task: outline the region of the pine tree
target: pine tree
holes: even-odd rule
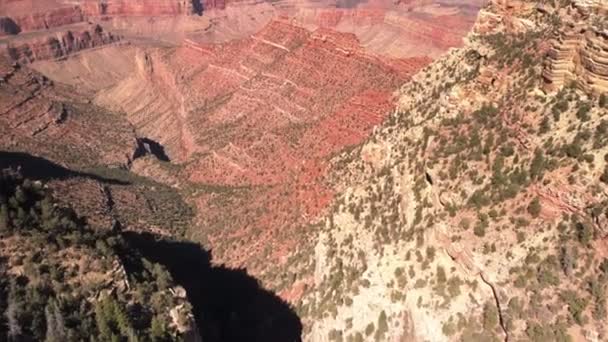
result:
[[[66,338],[66,330],[64,321],[63,316],[56,302],[52,300],[47,305],[45,308],[46,328],[46,333],[45,342],[63,342]]]
[[[166,329],[165,325],[162,320],[159,316],[154,316],[152,319],[151,323],[150,334],[153,341],[164,341],[166,338]]]
[[[8,341],[19,341],[22,333],[22,328],[19,319],[20,313],[22,310],[22,304],[18,295],[17,291],[18,291],[16,282],[11,279],[8,297],[8,303],[7,308],[5,314],[7,320],[8,330],[7,335]]]
[[[378,327],[376,331],[375,338],[378,341],[383,340],[385,333],[389,331],[388,330],[387,316],[384,310],[382,310],[379,316],[378,321]]]
[[[535,154],[530,167],[530,175],[532,179],[542,179],[543,171],[544,173],[545,164],[545,160],[544,155],[542,149],[538,148],[535,150]]]
[[[113,333],[109,323],[109,318],[106,314],[106,310],[105,299],[104,300],[98,301],[95,305],[95,315],[97,327],[99,332],[99,336],[101,340],[111,340]]]
[[[535,197],[530,203],[527,209],[530,214],[534,217],[538,217],[542,209],[539,198],[537,197]]]
[[[7,205],[5,204],[0,204],[0,232],[4,232],[9,230],[10,224],[9,210]]]

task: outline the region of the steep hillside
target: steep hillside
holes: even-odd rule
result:
[[[165,267],[145,259],[115,231],[92,229],[69,208],[59,205],[41,182],[28,179],[9,169],[3,169],[0,174],[0,308],[3,313],[0,319],[0,339],[20,341],[33,340],[58,341],[66,339],[83,341],[93,335],[104,341],[128,339],[132,341],[141,339],[158,341],[173,340],[183,337],[196,340],[198,333],[195,327],[190,304],[187,300],[184,289],[176,285]]]
[[[525,89],[524,73],[538,85],[542,82],[539,58],[506,52],[505,42],[513,38],[517,49],[534,50],[533,43],[560,31],[562,23],[553,23],[547,14],[530,7],[525,21],[516,18],[526,7],[488,8],[464,49],[452,50],[420,75],[413,76],[449,48],[462,46],[462,36],[470,29],[479,3],[458,1],[354,2],[202,2],[203,17],[194,1],[41,1],[0,1],[0,8],[11,10],[0,22],[4,34],[0,43],[0,162],[0,166],[20,167],[27,179],[44,181],[59,206],[70,207],[93,229],[111,230],[145,258],[163,265],[185,290],[199,334],[206,341],[291,341],[303,338],[316,341],[341,338],[386,340],[404,336],[441,340],[443,323],[458,312],[477,314],[478,307],[465,296],[465,278],[473,298],[483,304],[494,298],[493,287],[503,274],[479,277],[477,260],[469,273],[455,268],[466,261],[451,262],[441,248],[452,249],[451,234],[435,235],[435,227],[453,223],[443,211],[475,223],[478,217],[489,237],[496,224],[488,221],[489,209],[470,209],[468,198],[488,184],[490,177],[482,178],[499,152],[493,144],[475,160],[476,180],[459,184],[469,135],[485,143],[494,128],[492,143],[509,139],[511,130],[525,137],[526,129],[537,124],[533,119],[522,129],[520,117],[508,117],[511,108],[522,116],[502,87],[484,94],[487,85]],[[576,80],[582,67],[585,93],[604,77],[594,65],[603,61],[602,53],[595,50],[597,39],[576,46],[567,80]],[[426,284],[441,261],[450,277],[436,293],[457,292],[456,309],[417,306],[418,295],[431,301],[434,297]],[[500,171],[530,156],[514,147],[500,163]],[[479,252],[468,231],[463,233],[465,255]],[[596,121],[599,110],[590,101],[588,126]],[[215,260],[228,266],[213,266],[210,254],[201,245],[213,250]],[[558,84],[547,65],[544,79]],[[504,132],[498,130],[496,121],[505,119]],[[524,190],[525,175],[514,176]],[[283,299],[299,306],[297,315]],[[549,44],[538,44],[541,51],[549,51]],[[394,91],[407,82],[397,99]],[[399,114],[390,115],[398,100]],[[515,60],[527,64],[525,73]],[[115,333],[125,332],[116,322]],[[265,289],[277,291],[282,299]]]
[[[80,166],[98,164],[118,166],[126,166],[132,161],[138,148],[136,135],[132,126],[117,115],[90,104],[73,88],[55,84],[41,74],[0,57],[0,142],[3,151],[27,152],[75,166]]]
[[[135,162],[134,169],[143,175],[166,180],[182,189],[196,205],[198,227],[189,231],[193,238],[208,242],[215,248],[217,257],[234,265],[247,265],[259,270],[265,266],[261,262],[277,242],[283,242],[272,257],[281,259],[285,249],[298,242],[292,232],[297,227],[317,217],[331,201],[332,189],[324,185],[328,168],[326,161],[334,154],[365,139],[374,125],[380,124],[393,105],[392,91],[428,62],[428,58],[390,58],[366,52],[355,35],[320,29],[312,32],[284,21],[274,21],[250,38],[219,44],[210,44],[188,40],[179,48],[160,47],[150,48],[142,44],[106,48],[87,52],[60,62],[40,62],[32,65],[58,82],[74,85],[90,96],[96,105],[112,112],[124,112],[127,120],[134,125],[138,135],[157,142],[173,166],[168,168]],[[239,241],[250,245],[243,255],[232,254],[228,248]],[[279,231],[283,231],[286,238],[277,239]],[[117,66],[109,69],[102,65]]]
[[[370,2],[356,1],[346,4],[332,0],[302,2],[293,0],[271,1],[185,1],[177,0],[107,1],[85,0],[74,1],[60,0],[1,0],[0,8],[0,52],[9,49],[20,51],[28,47],[35,52],[39,50],[50,50],[54,52],[72,41],[86,42],[85,32],[89,32],[95,46],[99,46],[99,34],[86,26],[104,31],[105,41],[115,41],[119,36],[156,43],[179,45],[184,38],[207,42],[224,42],[235,39],[243,39],[257,32],[271,21],[278,18],[290,18],[292,22],[311,30],[322,27],[356,35],[368,51],[393,57],[437,56],[450,47],[459,46],[463,35],[470,29],[481,1],[473,1],[444,3],[428,1],[395,2],[384,0]],[[78,43],[80,49],[91,47],[91,42]],[[57,58],[66,55],[54,53],[44,57]]]
[[[365,144],[333,160],[340,170],[333,177],[341,192],[332,211],[322,223],[314,250],[304,247],[290,258],[290,271],[297,275],[286,289],[306,288],[297,306],[307,328],[304,335],[311,341],[416,340],[434,341],[465,340],[597,341],[606,339],[606,284],[608,280],[606,237],[608,230],[608,97],[604,86],[607,37],[601,26],[607,17],[601,4],[515,2],[491,3],[483,10],[464,47],[452,51],[431,64],[402,87],[398,108]],[[556,53],[570,27],[578,27],[571,54]],[[547,70],[559,70],[558,63],[572,63],[561,82]]]

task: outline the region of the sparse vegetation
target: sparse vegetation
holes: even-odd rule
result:
[[[0,204],[2,220],[2,230],[0,238],[0,253],[10,251],[10,260],[6,267],[19,267],[17,259],[23,260],[23,274],[18,276],[1,268],[0,298],[6,298],[7,339],[14,340],[27,339],[57,341],[68,337],[77,340],[84,340],[95,334],[103,340],[138,339],[150,338],[157,341],[169,339],[169,308],[177,303],[167,292],[168,287],[173,286],[173,279],[162,266],[148,262],[129,249],[119,235],[110,231],[94,231],[69,208],[59,206],[40,182],[34,182],[11,170],[2,170],[0,176]],[[116,278],[123,269],[121,258],[126,258],[133,262],[138,262],[144,267],[130,278]],[[132,313],[135,308],[143,304],[146,308],[135,321]],[[8,241],[12,241],[12,245],[7,246]],[[103,281],[93,281],[97,277]]]

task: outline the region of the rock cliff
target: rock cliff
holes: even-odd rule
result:
[[[87,104],[86,100],[78,99],[78,94],[68,87],[56,86],[48,78],[0,57],[0,140],[4,150],[27,152],[55,160],[62,160],[71,165],[90,165],[96,163],[118,166],[124,166],[130,163],[137,148],[137,143],[133,128],[127,123],[121,123],[116,115]],[[103,138],[103,131],[111,131],[110,137]]]
[[[12,61],[26,64],[40,60],[57,59],[87,49],[95,48],[104,45],[119,42],[120,38],[110,33],[104,31],[100,25],[75,24],[71,26],[65,26],[59,29],[34,34],[19,36],[13,39],[0,40],[0,54]]]
[[[3,17],[4,27],[10,27],[11,30],[2,29],[6,33],[16,34],[20,32],[37,31],[81,22],[101,17],[128,16],[176,16],[201,14],[202,8],[198,0],[151,0],[137,1],[113,0],[109,1],[83,0],[72,2],[57,0],[34,1],[30,0],[20,0],[16,1],[2,0],[0,6]]]
[[[604,89],[586,72],[601,74],[598,39],[593,32],[583,34],[581,54],[592,60],[572,73],[580,81],[590,80],[587,86],[565,85],[559,93],[544,93],[543,62],[551,62],[555,54],[546,43],[549,38],[570,30],[566,20],[557,22],[548,11],[539,11],[534,2],[489,3],[463,48],[452,50],[415,75],[401,88],[398,109],[359,147],[332,160],[338,170],[332,179],[338,185],[333,208],[318,225],[314,250],[304,245],[290,259],[289,271],[296,275],[283,290],[295,297],[299,314],[305,318],[305,341],[375,340],[436,341],[508,340],[597,341],[606,340],[606,244],[608,157],[606,128],[607,100]],[[562,4],[562,19],[583,20]]]
[[[576,82],[581,87],[596,94],[600,94],[608,90],[608,32],[605,27],[600,24],[596,24],[596,18],[602,18],[602,14],[594,14],[602,9],[605,4],[601,2],[576,2],[576,11],[581,13],[566,24],[566,28],[559,32],[552,43],[552,48],[549,52],[543,76],[546,81],[546,89],[550,91],[557,91],[570,82]]]
[[[76,5],[48,4],[36,5],[32,2],[22,1],[1,1],[0,5],[3,15],[9,15],[2,19],[10,30],[3,29],[4,33],[15,34],[22,32],[43,30],[59,26],[83,22],[85,15],[80,7]]]
[[[206,44],[187,40],[182,47],[167,49],[143,49],[138,46],[89,52],[67,60],[55,71],[40,63],[40,69],[54,75],[60,70],[79,70],[99,58],[131,65],[121,77],[112,79],[102,68],[90,74],[88,80],[62,72],[59,80],[86,88],[95,93],[95,103],[110,110],[124,112],[140,134],[160,142],[172,162],[185,164],[178,177],[187,180],[196,191],[194,198],[202,213],[200,225],[207,227],[205,236],[223,246],[231,234],[251,235],[251,249],[242,255],[231,255],[229,260],[237,265],[245,263],[259,267],[264,244],[274,243],[274,230],[286,225],[293,227],[318,215],[331,199],[331,190],[323,186],[328,156],[363,140],[391,107],[391,91],[430,60],[426,58],[394,59],[373,55],[364,51],[355,35],[321,29],[311,32],[285,22],[276,21],[248,39],[221,44]],[[263,235],[258,237],[256,231],[263,228]],[[222,258],[223,254],[218,247],[217,257]],[[276,208],[271,212],[262,208]]]

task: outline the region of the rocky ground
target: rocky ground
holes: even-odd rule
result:
[[[255,293],[250,301],[228,299],[241,288],[206,304],[220,324],[200,323],[204,313],[194,313],[205,337],[238,340],[244,336],[229,333],[238,324],[261,340],[280,340],[298,335],[309,341],[417,340],[430,341],[464,340],[605,341],[607,265],[605,239],[608,228],[608,63],[607,7],[604,1],[544,2],[520,1],[492,2],[483,7],[463,45],[460,38],[472,25],[476,5],[421,3],[299,6],[283,1],[271,3],[206,3],[207,15],[198,18],[197,7],[164,1],[151,13],[113,1],[105,13],[87,14],[88,2],[78,5],[88,25],[76,15],[58,21],[57,31],[41,32],[35,25],[3,38],[3,42],[43,41],[69,27],[72,39],[61,33],[52,49],[37,48],[4,58],[0,88],[0,136],[4,160],[44,166],[58,174],[47,182],[60,201],[89,216],[93,225],[136,233],[151,232],[158,237],[182,236],[213,249],[215,260],[228,266],[212,272],[222,286],[237,278]],[[194,295],[208,294],[204,281],[188,282],[187,270],[174,271]],[[266,316],[243,307],[244,302],[267,308]],[[90,35],[76,35],[71,27],[86,27]],[[281,298],[262,289],[247,271]],[[255,332],[258,324],[270,327],[286,327]],[[230,302],[230,310],[220,309],[224,300]],[[229,312],[237,312],[235,321],[228,320]],[[2,21],[7,34],[13,27]]]
[[[606,119],[608,112],[603,61],[605,38],[596,24],[606,17],[601,7],[588,12],[576,3],[554,5],[525,2],[492,3],[482,11],[465,47],[451,51],[430,65],[402,87],[398,109],[361,147],[334,160],[340,167],[334,178],[341,190],[333,210],[322,223],[315,250],[302,250],[292,258],[296,287],[307,284],[298,306],[299,315],[309,318],[306,335],[311,340],[359,341],[366,340],[469,340],[605,341],[606,298],[605,241],[608,216]],[[584,28],[573,54],[586,56],[575,60],[561,87],[544,75],[555,66],[555,46],[560,46],[559,36],[573,24]]]

